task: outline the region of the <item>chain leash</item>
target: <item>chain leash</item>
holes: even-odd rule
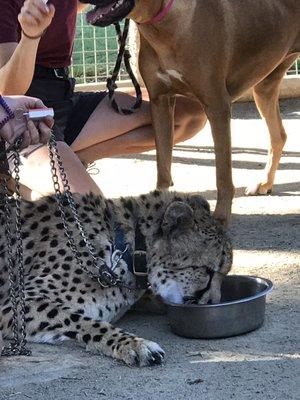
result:
[[[64,231],[71,249],[75,256],[80,267],[91,279],[95,279],[104,287],[115,286],[119,284],[119,281],[117,276],[107,264],[104,259],[97,255],[94,247],[88,238],[78,215],[76,206],[63,165],[61,158],[58,152],[56,140],[54,134],[52,133],[48,146],[53,184],[54,185],[55,195],[58,205],[64,227]],[[89,270],[84,264],[81,258],[81,256],[76,246],[73,234],[69,227],[66,214],[64,208],[65,203],[68,207],[69,206],[77,227],[88,251],[91,258],[93,266],[97,272],[97,274]],[[60,176],[64,189],[64,193],[61,192],[56,162],[57,164]]]
[[[3,356],[31,355],[31,350],[27,348],[26,331],[26,316],[25,293],[24,275],[23,254],[23,247],[21,229],[22,222],[20,204],[21,200],[20,195],[20,187],[19,183],[20,177],[20,157],[18,151],[21,141],[19,141],[15,144],[15,148],[13,153],[14,161],[15,191],[16,195],[15,202],[15,211],[16,215],[15,220],[15,258],[13,252],[13,241],[11,229],[12,214],[11,207],[9,203],[8,190],[7,186],[9,177],[5,177],[2,182],[4,202],[5,224],[5,232],[7,243],[8,262],[9,284],[9,291],[12,310],[12,329],[13,335],[11,343],[5,346],[1,354]]]
[[[12,311],[12,339],[10,343],[5,346],[1,353],[1,356],[31,355],[31,350],[27,348],[26,331],[26,319],[25,286],[23,258],[23,247],[21,227],[22,225],[21,213],[20,178],[20,158],[19,151],[21,140],[9,148],[13,152],[14,168],[13,172],[15,183],[15,240],[13,240],[11,227],[12,215],[12,207],[10,204],[8,193],[8,182],[10,175],[4,178],[1,183],[3,195],[3,201],[5,220],[5,232],[7,244],[9,284],[9,293]],[[58,152],[56,140],[52,132],[48,146],[52,179],[54,187],[55,195],[64,228],[64,232],[68,240],[68,244],[73,253],[80,268],[93,280],[97,280],[102,287],[121,286],[132,291],[132,287],[122,284],[117,276],[114,272],[114,268],[110,268],[104,259],[97,255],[94,247],[90,241],[86,233],[80,220],[64,167],[60,156]],[[88,269],[83,263],[81,255],[76,246],[73,233],[69,226],[65,206],[69,207],[79,232],[84,242],[92,261],[93,266],[97,272],[95,273]],[[120,261],[123,253],[127,251],[127,246],[124,252],[118,252],[114,261],[114,267]],[[58,175],[58,171],[65,191],[62,194]],[[15,244],[15,255],[12,249]]]

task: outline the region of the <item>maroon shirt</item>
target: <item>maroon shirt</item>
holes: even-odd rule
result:
[[[51,24],[40,41],[37,54],[36,64],[47,67],[54,68],[70,66],[76,28],[77,0],[50,0],[55,7],[56,11]],[[25,0],[0,0],[0,43],[15,42],[19,42],[21,35],[21,28],[17,18],[24,1]]]

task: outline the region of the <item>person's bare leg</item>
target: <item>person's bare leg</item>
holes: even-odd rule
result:
[[[150,150],[155,148],[154,132],[151,122],[150,111],[148,102],[144,102],[142,109],[135,114],[128,116],[119,115],[113,110],[105,98],[99,105],[90,118],[77,138],[71,146],[81,160],[88,163],[101,158],[142,152]],[[207,119],[201,106],[198,102],[181,96],[176,98],[175,117],[175,122],[174,143],[182,142],[192,137],[204,127]],[[117,101],[121,104],[127,106],[133,101],[132,97],[126,94],[117,93]]]
[[[109,102],[108,95],[98,105],[73,143],[72,143],[71,148],[76,152],[83,149],[124,134],[137,128],[151,124],[151,119],[150,115],[149,102],[143,101],[141,108],[131,115],[126,115],[118,114],[111,106]],[[125,93],[119,92],[115,94],[116,101],[123,107],[129,107],[134,101],[133,97]]]
[[[24,162],[20,170],[20,180],[22,184],[42,195],[48,195],[54,193],[48,153],[48,149],[44,146],[33,152]],[[79,159],[65,142],[57,142],[57,146],[66,172],[71,190],[74,193],[79,193],[83,194],[91,192],[97,194],[101,194],[101,191],[94,181],[89,175]]]
[[[71,147],[62,142],[58,142],[58,147],[68,178],[72,192],[84,194],[90,192],[101,194],[100,189],[86,171],[81,161],[90,162],[104,157],[145,151],[155,148],[154,137],[150,114],[149,102],[144,101],[141,109],[129,116],[118,115],[111,107],[106,97],[96,109]],[[53,186],[49,163],[48,150],[45,146],[31,153],[21,168],[21,183],[42,195],[48,195],[53,193]],[[185,140],[195,135],[206,124],[206,117],[200,104],[192,100],[178,96],[175,114],[175,128],[174,139],[175,143]],[[123,106],[128,107],[133,101],[132,96],[124,93],[116,93],[117,101]]]
[[[151,126],[146,126],[134,130],[116,137],[112,139],[101,142],[87,148],[77,151],[76,154],[82,162],[86,165],[98,159],[107,158],[120,155],[133,154],[139,153],[150,150],[155,148],[154,138],[153,135],[153,131]]]
[[[85,163],[90,163],[97,159],[129,154],[135,154],[155,149],[155,140],[152,126],[148,125],[134,130],[120,136],[114,138],[94,145],[90,147],[76,152],[77,156]],[[202,129],[206,122],[206,117],[197,121],[191,121],[186,127],[186,132],[192,137]],[[188,139],[187,135],[181,135],[184,127],[182,124],[174,137],[174,144],[181,142]]]

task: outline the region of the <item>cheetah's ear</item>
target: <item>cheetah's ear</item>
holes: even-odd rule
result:
[[[197,194],[193,194],[193,195],[188,196],[187,200],[192,209],[200,209],[200,208],[204,209],[209,212],[210,212],[210,206],[206,199],[201,196],[202,195]]]
[[[173,201],[167,208],[164,215],[161,227],[164,233],[169,234],[175,231],[183,231],[193,226],[194,222],[193,210],[189,205],[183,202],[179,201]]]

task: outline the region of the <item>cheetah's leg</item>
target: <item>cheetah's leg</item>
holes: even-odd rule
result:
[[[80,343],[85,345],[87,350],[98,351],[106,355],[125,362],[128,366],[148,366],[161,364],[164,357],[164,352],[159,345],[154,342],[137,337],[120,329],[106,322],[88,317],[82,313],[60,303],[52,302],[33,302],[28,302],[26,317],[27,321],[27,339],[32,342],[36,342],[53,343],[66,340],[75,340]],[[11,315],[11,311],[5,312],[7,325],[10,325]],[[32,316],[38,316],[33,319]]]
[[[221,287],[223,276],[219,273],[216,272],[211,282],[210,288],[202,297],[198,304],[206,304],[210,303],[212,304],[216,304],[220,303],[221,297]]]

